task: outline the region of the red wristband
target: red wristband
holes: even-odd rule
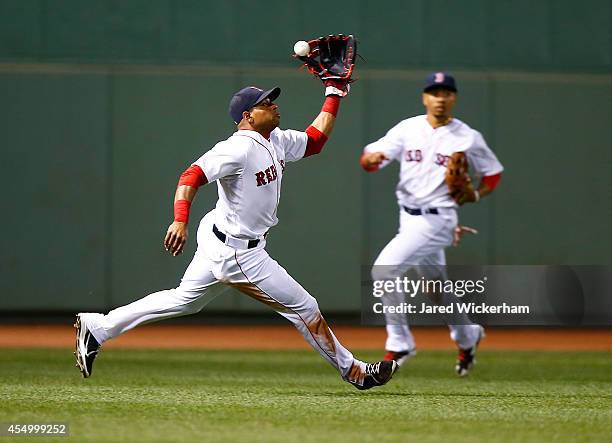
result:
[[[177,200],[174,204],[174,221],[179,222],[188,223],[190,210],[191,202],[187,200]]]
[[[340,97],[336,95],[329,95],[331,96],[327,96],[323,105],[321,112],[327,112],[331,114],[335,117],[337,116],[338,111],[340,103]]]

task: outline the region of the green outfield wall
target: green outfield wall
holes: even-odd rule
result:
[[[402,119],[422,112],[420,90],[423,79],[431,70],[451,70],[460,84],[456,116],[481,131],[506,168],[499,190],[479,204],[461,209],[460,220],[482,232],[448,252],[449,263],[492,264],[612,264],[612,6],[609,2],[445,1],[356,2],[340,14],[297,1],[241,2],[155,1],[4,1],[0,1],[0,74],[3,212],[1,225],[4,236],[0,264],[0,311],[100,309],[121,305],[154,290],[176,286],[193,253],[198,217],[214,205],[217,186],[209,185],[200,192],[193,210],[190,243],[184,256],[175,259],[163,253],[162,238],[172,217],[172,199],[179,173],[197,157],[234,130],[226,110],[232,92],[249,84],[281,87],[282,128],[305,128],[319,111],[322,101],[322,85],[297,68],[289,53],[295,40],[335,32],[354,33],[360,40],[359,80],[341,107],[336,128],[322,155],[289,165],[285,175],[278,226],[270,233],[268,251],[318,299],[323,310],[352,312],[358,310],[360,272],[395,233],[399,217],[394,195],[398,168],[393,166],[375,174],[365,174],[357,164],[362,147]],[[260,310],[254,302],[231,293],[212,302],[210,310]]]

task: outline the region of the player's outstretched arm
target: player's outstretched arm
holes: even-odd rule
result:
[[[188,223],[191,204],[197,192],[198,187],[208,182],[200,166],[192,165],[181,175],[175,194],[174,203],[174,220],[169,226],[164,239],[164,246],[166,250],[174,256],[178,256],[182,252],[188,236]]]
[[[324,83],[326,87],[325,91],[326,97],[320,113],[317,116],[309,127],[305,131],[308,136],[308,140],[306,150],[304,157],[319,154],[322,150],[334,127],[340,104],[341,98],[347,94],[348,88],[348,82],[339,80],[328,80]]]
[[[337,95],[328,95],[326,98],[321,111],[310,126],[317,129],[327,137],[330,136],[334,126],[340,104],[341,98]]]

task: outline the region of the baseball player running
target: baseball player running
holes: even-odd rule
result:
[[[85,378],[91,375],[93,362],[103,343],[143,323],[196,313],[227,287],[232,287],[269,306],[294,324],[311,346],[340,373],[343,379],[361,390],[383,385],[390,380],[397,367],[393,360],[367,364],[357,359],[336,338],[320,312],[317,301],[265,251],[267,233],[278,223],[277,212],[280,199],[282,180],[289,163],[320,153],[333,128],[341,99],[347,92],[347,82],[327,80],[326,98],[320,113],[304,132],[279,129],[280,115],[278,105],[274,103],[282,91],[277,87],[266,91],[252,86],[240,90],[230,99],[229,112],[238,129],[227,139],[218,143],[186,169],[179,179],[174,201],[174,220],[170,225],[164,240],[165,249],[174,256],[181,253],[186,242],[190,206],[200,186],[216,181],[218,190],[217,206],[201,219],[197,233],[197,250],[178,287],[154,293],[132,303],[113,310],[105,315],[98,313],[78,313],[75,326],[77,330],[76,350],[77,366]]]
[[[394,160],[400,163],[400,174],[396,192],[400,214],[400,226],[397,234],[380,253],[375,261],[372,273],[373,280],[393,279],[413,268],[427,279],[446,279],[444,250],[461,236],[462,232],[471,232],[457,224],[457,206],[469,202],[475,203],[493,191],[501,178],[502,166],[479,132],[451,115],[457,94],[456,82],[451,75],[438,71],[427,78],[422,97],[426,114],[403,120],[389,130],[385,136],[365,147],[360,162],[365,171],[372,172],[384,167]],[[448,320],[451,338],[460,349],[455,369],[459,376],[465,376],[473,366],[476,349],[485,331],[480,325],[473,324],[465,314],[456,314]],[[407,323],[406,316],[387,314],[385,318],[387,334],[385,361],[396,360],[400,366],[416,353],[415,342]],[[451,197],[445,179],[448,161],[456,151],[465,153],[470,167],[482,178],[477,190],[470,184],[464,191]],[[396,293],[387,298],[387,302],[403,300],[404,295]],[[442,303],[450,302],[448,297]]]

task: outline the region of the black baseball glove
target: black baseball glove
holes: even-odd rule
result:
[[[321,79],[326,87],[333,87],[342,90],[344,96],[349,90],[348,84],[355,81],[352,77],[357,53],[357,42],[353,35],[347,35],[340,34],[336,35],[331,35],[308,41],[310,48],[310,52],[304,56],[293,55],[303,62],[306,67],[312,74]]]

